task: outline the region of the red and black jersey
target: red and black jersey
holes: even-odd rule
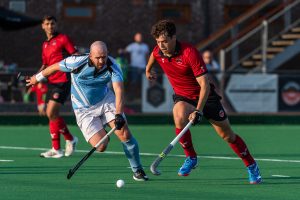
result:
[[[207,73],[207,69],[204,62],[197,49],[191,45],[185,43],[181,43],[177,41],[174,54],[172,57],[165,57],[157,45],[152,52],[154,57],[161,67],[167,76],[174,90],[175,94],[191,99],[195,100],[199,98],[200,87],[196,79],[198,77],[203,75]]]
[[[68,36],[64,34],[59,33],[55,35],[51,38],[51,39],[44,42],[42,48],[42,59],[43,65],[49,66],[58,62],[64,59],[64,52],[65,50],[68,54],[72,54],[77,51],[73,43]],[[51,83],[60,83],[67,82],[68,80],[66,73],[59,71],[55,73],[48,77],[48,82]]]

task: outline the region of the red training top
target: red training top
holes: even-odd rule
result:
[[[58,33],[59,34],[54,35],[51,39],[44,42],[42,48],[42,59],[43,65],[49,66],[58,62],[64,59],[64,55],[63,54],[66,49],[67,53],[72,54],[76,52],[77,51],[73,43],[67,35]],[[48,77],[48,82],[51,83],[63,83],[68,81],[68,79],[66,73],[59,71],[55,73]]]
[[[174,55],[170,58],[163,55],[158,46],[154,47],[153,54],[154,57],[161,67],[167,76],[174,90],[175,94],[191,99],[196,100],[199,98],[200,87],[196,79],[198,77],[203,75],[207,73],[207,69],[204,62],[197,49],[191,45],[185,43],[181,43],[177,41],[176,44]]]

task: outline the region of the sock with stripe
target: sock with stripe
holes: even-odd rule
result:
[[[186,156],[187,157],[193,157],[191,158],[197,157],[197,153],[195,151],[194,146],[193,148],[192,138],[190,130],[186,130],[188,131],[180,138],[179,142],[183,149]],[[177,136],[182,130],[183,129],[180,129],[176,128],[175,131]]]
[[[51,120],[49,122],[49,129],[51,137],[52,144],[52,148],[56,149],[54,150],[59,150],[60,148],[60,135],[58,130],[57,127],[56,123]]]
[[[255,162],[254,158],[253,158],[248,149],[247,146],[243,140],[237,135],[236,134],[236,138],[234,142],[233,143],[229,143],[229,145],[236,154],[241,158],[245,165],[247,167]]]
[[[62,117],[59,117],[54,120],[57,126],[56,128],[58,129],[59,133],[63,135],[65,140],[69,140],[72,141],[73,139],[73,137],[71,133],[70,133],[64,120]]]

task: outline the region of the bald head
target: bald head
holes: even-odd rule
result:
[[[98,52],[97,51],[107,52],[107,47],[105,43],[101,41],[96,41],[92,43],[90,47],[90,52],[96,52],[94,51]]]
[[[105,43],[101,41],[96,41],[92,43],[90,47],[90,59],[95,67],[99,69],[100,69],[104,66],[105,66],[107,60],[108,54],[107,56],[108,52],[107,47]]]

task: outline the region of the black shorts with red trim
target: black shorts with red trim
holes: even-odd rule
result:
[[[211,119],[215,121],[222,121],[226,119],[227,119],[227,115],[220,101],[221,99],[221,97],[214,91],[212,91],[209,96],[205,105],[203,109],[203,114],[206,119]],[[173,96],[174,105],[175,104],[180,101],[183,101],[188,103],[196,107],[198,103],[198,100],[195,100],[187,98],[186,97],[175,94]]]
[[[59,103],[64,104],[64,102],[68,99],[70,92],[70,90],[71,84],[69,80],[68,82],[52,84],[48,84],[48,91],[46,95],[46,101],[48,104],[49,100],[52,100]]]

